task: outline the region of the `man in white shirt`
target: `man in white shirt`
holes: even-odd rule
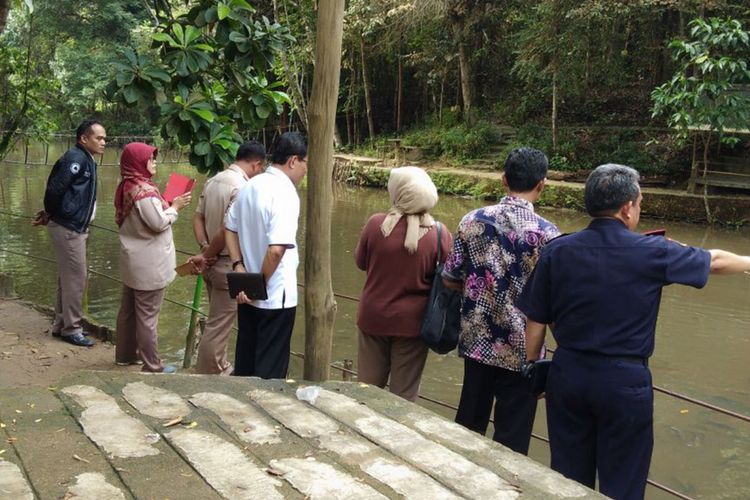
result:
[[[300,203],[296,188],[307,172],[307,141],[299,132],[287,132],[278,139],[271,158],[271,164],[265,172],[252,178],[237,196],[226,217],[226,243],[234,271],[262,273],[266,282],[268,299],[264,300],[250,300],[242,291],[238,296],[238,334],[236,346],[234,376],[257,376],[263,378],[285,378],[288,369],[290,340],[294,324],[297,302],[297,283],[296,274],[299,258],[296,242]]]
[[[227,359],[226,351],[229,338],[237,316],[237,304],[229,295],[226,275],[231,269],[231,262],[226,248],[223,224],[226,213],[239,192],[246,184],[249,179],[263,172],[266,162],[266,151],[264,145],[256,141],[249,141],[239,147],[233,164],[206,181],[193,220],[194,233],[201,250],[201,262],[205,264],[215,259],[214,263],[203,272],[210,303],[209,312],[199,349],[196,369],[198,373],[228,375],[232,374],[232,365]]]

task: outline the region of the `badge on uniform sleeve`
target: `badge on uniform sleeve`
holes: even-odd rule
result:
[[[78,173],[80,169],[80,164],[78,163],[72,163],[70,166],[70,170],[73,175],[74,173],[74,175]]]

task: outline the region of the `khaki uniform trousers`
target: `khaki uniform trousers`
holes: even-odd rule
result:
[[[231,262],[229,257],[219,257],[216,263],[203,273],[209,298],[209,312],[204,331],[200,342],[196,369],[199,374],[213,374],[230,375],[234,369],[227,359],[227,348],[232,329],[237,317],[237,301],[230,297],[227,282],[227,273],[231,272]]]
[[[384,388],[387,382],[391,392],[407,400],[416,401],[418,396],[422,373],[427,359],[428,349],[425,343],[419,337],[401,337],[373,336],[363,333],[360,329],[358,345],[358,381]]]
[[[142,372],[163,372],[164,366],[158,353],[157,344],[157,326],[161,306],[165,292],[165,288],[151,291],[139,291],[123,285],[121,305],[117,316],[116,335],[116,347],[115,356],[116,362],[132,364],[140,358],[143,362]]]
[[[46,225],[56,257],[58,270],[58,278],[54,320],[51,330],[55,333],[59,332],[63,336],[71,336],[83,332],[81,322],[83,315],[83,307],[82,302],[87,279],[86,244],[88,233],[78,233],[51,221]]]

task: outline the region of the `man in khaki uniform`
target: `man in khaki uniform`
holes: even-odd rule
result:
[[[215,263],[206,269],[203,273],[209,297],[210,307],[205,329],[199,348],[197,367],[198,373],[230,375],[234,369],[227,359],[226,350],[231,330],[237,315],[237,302],[229,296],[226,274],[231,271],[231,262],[225,247],[223,225],[224,217],[232,201],[248,180],[263,171],[266,159],[266,148],[257,141],[251,141],[241,145],[237,152],[235,162],[223,171],[208,179],[200,196],[193,223],[195,237],[201,248],[201,254],[191,259],[198,267],[202,267],[215,259]]]

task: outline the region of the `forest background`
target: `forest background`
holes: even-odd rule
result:
[[[680,67],[669,42],[688,38],[694,18],[735,18],[745,27],[750,16],[750,3],[742,0],[486,0],[347,0],[337,121],[338,148],[379,156],[389,138],[400,137],[402,145],[418,147],[429,158],[452,164],[496,167],[508,149],[523,144],[537,147],[547,152],[554,170],[585,171],[603,162],[623,162],[673,185],[686,180],[690,169],[690,143],[669,127],[668,113],[653,117],[653,90],[671,81]],[[106,124],[108,135],[147,135],[191,149],[191,162],[204,172],[227,160],[237,140],[259,136],[260,130],[305,129],[314,67],[316,0],[193,0],[0,0],[0,131],[0,150],[20,137],[48,140],[52,133],[71,133],[81,119],[94,116]],[[724,147],[724,154],[747,155],[747,141],[740,139]],[[252,91],[233,93],[232,82],[245,82],[254,81]],[[222,102],[230,109],[228,119],[215,107]],[[175,54],[188,54],[181,72]],[[746,70],[736,83],[749,83]],[[206,133],[198,138],[184,136],[199,133],[203,125]],[[196,107],[196,85],[203,89]],[[197,26],[192,41],[187,27]]]

